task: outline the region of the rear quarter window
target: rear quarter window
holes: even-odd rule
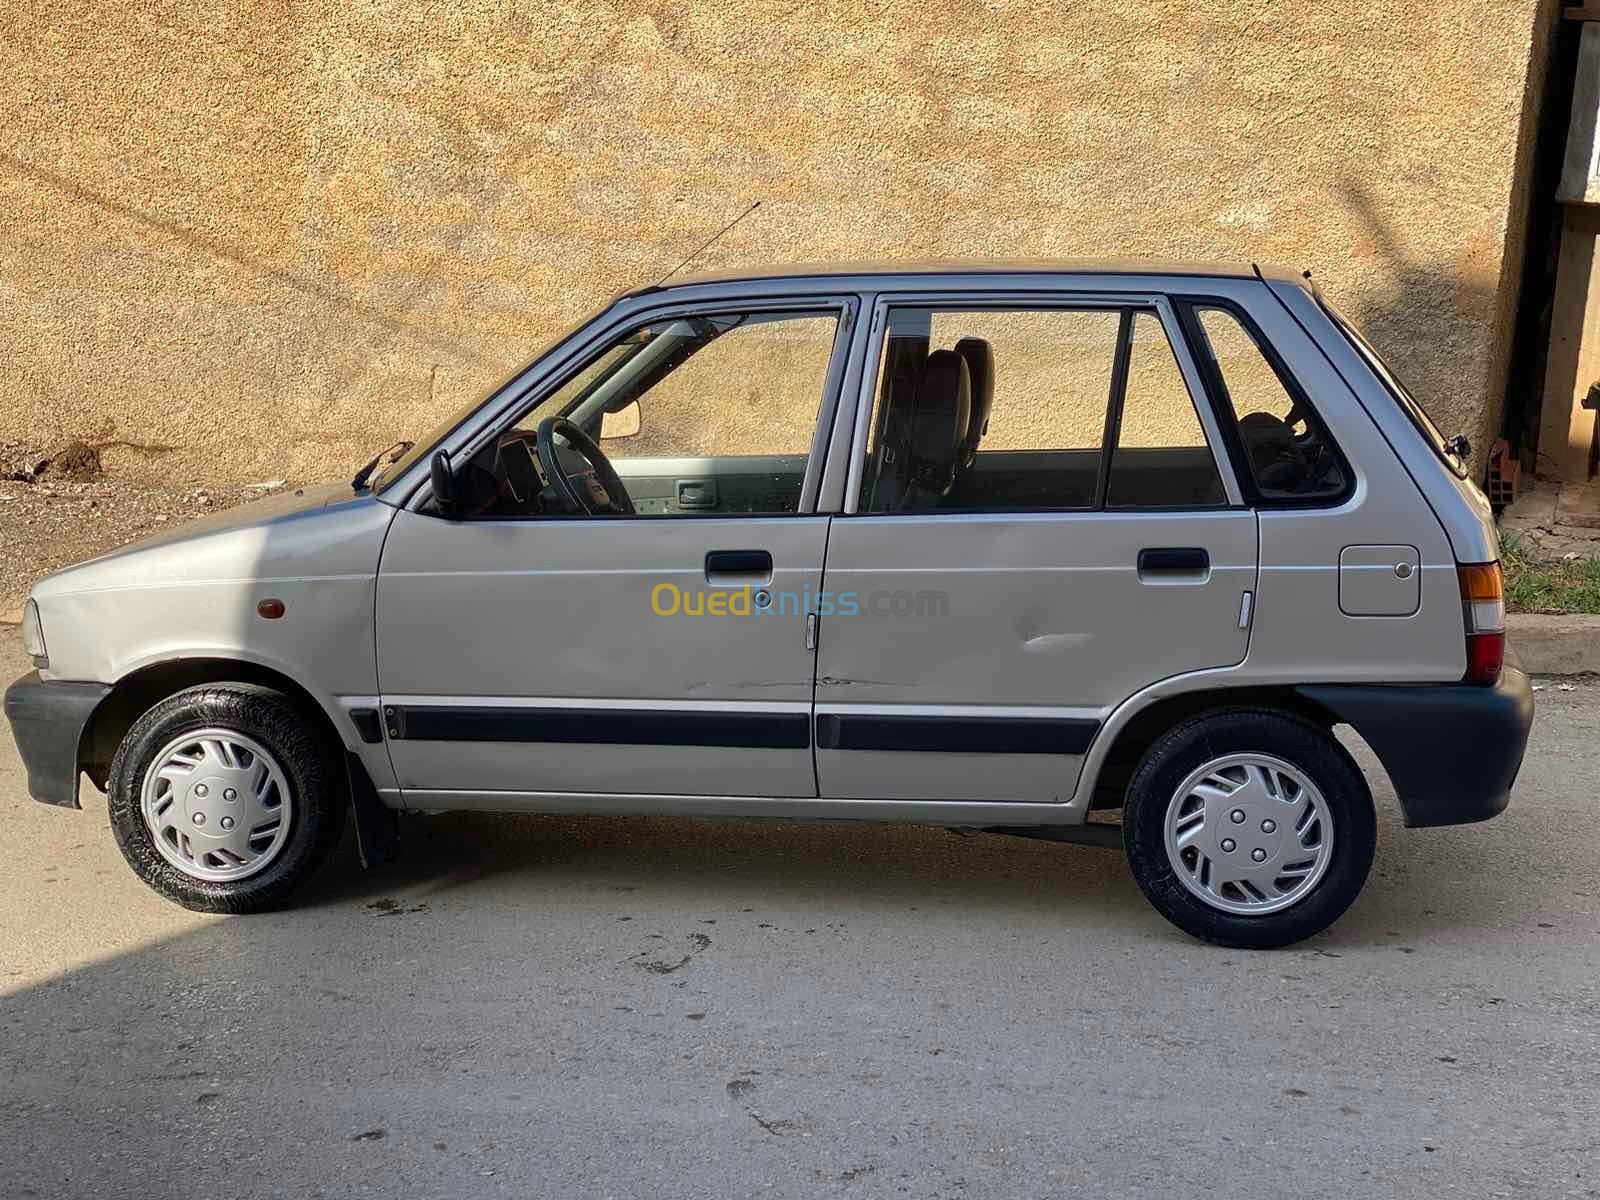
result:
[[[1198,300],[1189,306],[1189,326],[1203,368],[1224,409],[1218,417],[1229,424],[1230,440],[1241,471],[1253,485],[1256,503],[1267,506],[1310,506],[1337,503],[1349,493],[1352,474],[1311,404],[1254,326],[1231,308]]]

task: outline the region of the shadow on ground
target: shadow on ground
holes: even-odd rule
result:
[[[206,924],[0,999],[0,1059],[9,1064],[0,1102],[0,1193],[168,1195],[483,1195],[818,1195],[869,1187],[872,1194],[1018,1194],[1081,1185],[1085,1194],[1125,1194],[1143,1178],[1210,1188],[1271,1174],[1286,1187],[1339,1177],[1347,1194],[1381,1194],[1448,1145],[1452,1170],[1500,1181],[1521,1177],[1504,1152],[1526,1130],[1500,1106],[1508,1090],[1548,1087],[1552,1050],[1527,1056],[1528,1029],[1507,1041],[1505,1017],[1528,1014],[1543,985],[1502,971],[1550,900],[1540,889],[1464,887],[1503,866],[1512,818],[1488,841],[1462,829],[1404,836],[1386,821],[1378,873],[1357,908],[1331,933],[1288,952],[1255,955],[1204,948],[1165,926],[1143,903],[1117,852],[907,827],[459,814],[408,819],[404,861],[362,874],[348,844],[293,911]],[[131,880],[111,879],[108,896],[54,892],[63,921],[93,919]],[[1593,1044],[1559,1050],[1568,1072],[1593,1070]],[[1253,1166],[1230,1165],[1230,1146],[1266,1138]],[[1570,997],[1546,1014],[1556,1026],[1572,1016]],[[1136,1131],[1162,1129],[1159,1153]],[[103,810],[63,818],[102,825]],[[1472,1062],[1472,1083],[1449,1072]]]

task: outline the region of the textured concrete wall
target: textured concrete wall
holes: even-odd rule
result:
[[[625,286],[658,275],[753,197],[767,201],[704,264],[828,257],[1133,254],[1271,259],[1312,266],[1330,295],[1371,332],[1447,426],[1482,437],[1496,421],[1516,257],[1506,253],[1537,0],[1469,0],[1420,8],[1409,0],[1355,0],[1347,5],[1208,0],[975,5],[938,0],[861,5],[488,3],[208,5],[14,0],[0,15],[5,84],[0,99],[0,441],[80,434],[106,444],[113,464],[183,478],[309,477],[340,470],[494,384],[546,339]]]

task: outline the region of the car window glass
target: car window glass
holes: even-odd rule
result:
[[[1194,310],[1206,344],[1204,349],[1214,362],[1232,411],[1256,489],[1263,499],[1300,502],[1338,496],[1346,490],[1347,477],[1331,442],[1314,413],[1297,402],[1249,329],[1229,310],[1203,306]]]
[[[955,309],[900,308],[889,311],[860,508],[872,512],[1088,508],[1094,504],[1121,314],[1107,309]]]
[[[716,318],[725,330],[639,397],[641,430],[636,436],[601,439],[602,448],[616,461],[639,457],[704,457],[750,455],[807,455],[811,445],[817,412],[834,346],[837,318],[830,313],[779,317]]]
[[[1153,313],[1133,314],[1127,378],[1111,465],[1107,496],[1107,507],[1178,507],[1217,506],[1226,502],[1222,481],[1190,393],[1160,319]]]
[[[837,311],[694,315],[657,321],[627,333],[594,354],[467,466],[467,516],[584,515],[565,503],[537,449],[537,431],[548,418],[563,417],[594,442],[614,470],[635,515],[719,515],[796,512],[839,327]],[[569,480],[579,481],[607,515],[615,515],[605,487],[593,488],[600,473],[559,434],[554,448]]]

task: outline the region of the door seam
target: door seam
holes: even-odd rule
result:
[[[819,615],[817,619],[816,643],[811,652],[812,662],[812,692],[808,715],[809,740],[811,751],[815,796],[821,799],[820,772],[817,755],[816,729],[817,709],[817,685],[821,645],[824,635]],[[822,562],[819,574],[819,596],[826,591],[828,551],[831,538],[831,532],[835,517],[830,515],[825,529]],[[819,598],[817,608],[821,607]]]

